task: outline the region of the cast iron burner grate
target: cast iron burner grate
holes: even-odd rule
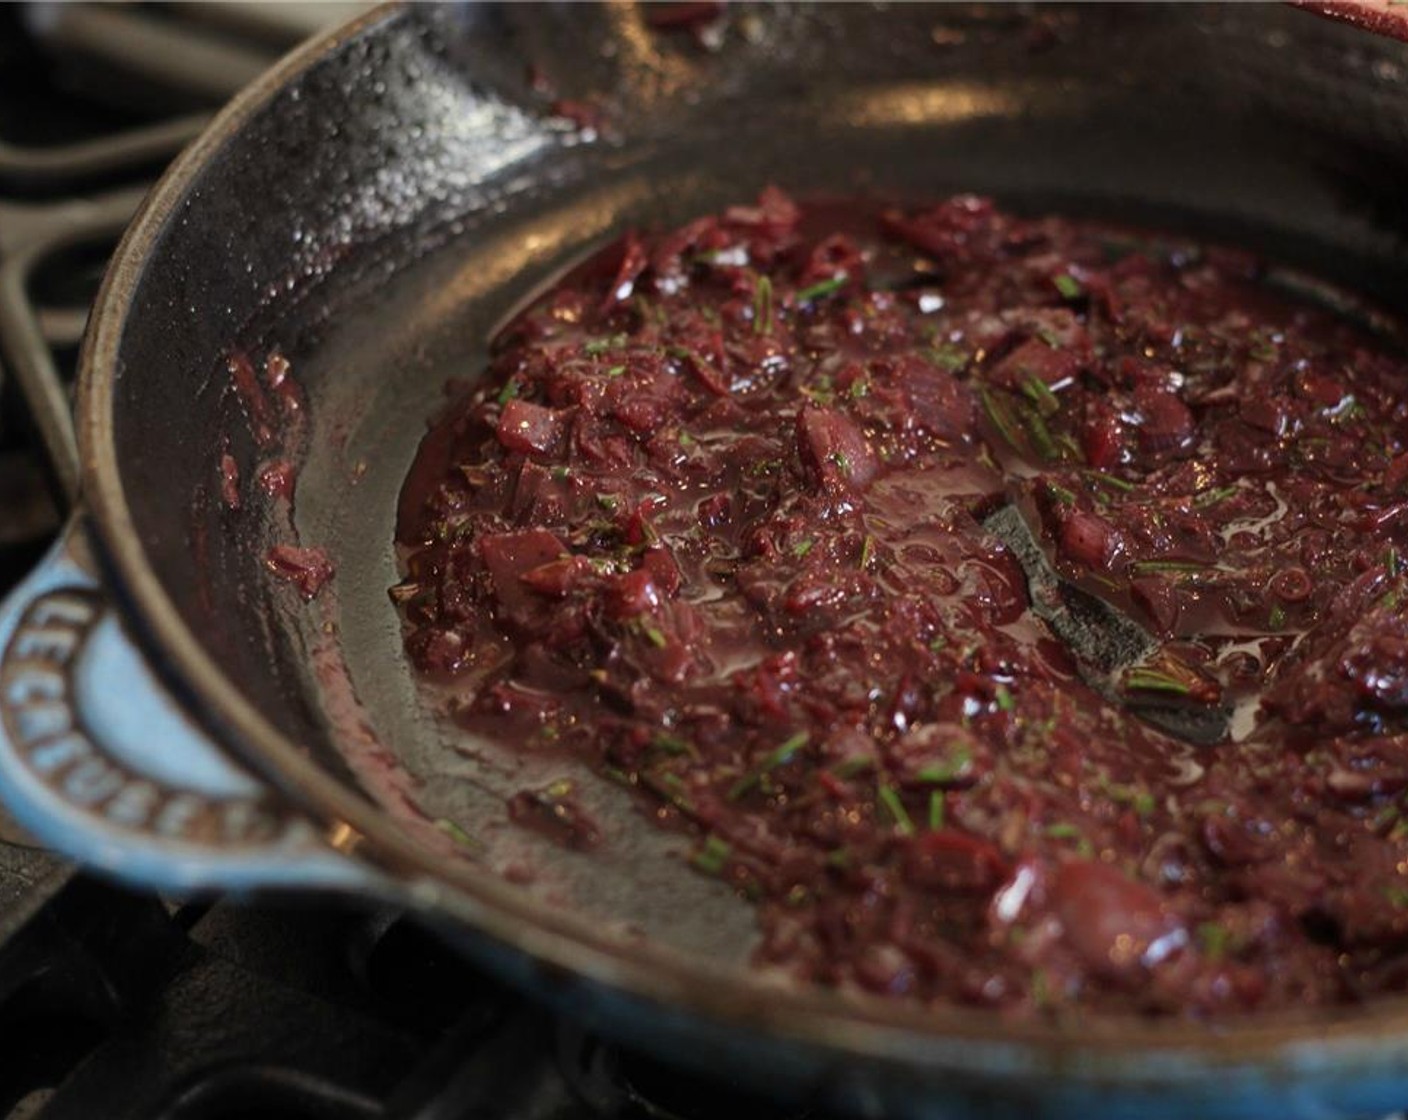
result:
[[[69,873],[41,856],[4,848],[0,890],[31,910],[27,919],[6,926],[0,939],[0,1046],[9,1057],[0,1073],[0,1116],[49,1120],[445,1120],[561,1120],[719,1117],[726,1114],[800,1116],[685,1077],[602,1043],[507,991],[422,932],[395,917],[331,905],[276,908],[221,904],[174,907]]]
[[[0,850],[0,893],[25,915],[0,930],[0,1048],[8,1056],[0,1075],[0,1115],[10,1120],[461,1120],[484,1117],[496,1120],[701,1120],[729,1115],[801,1118],[807,1111],[780,1109],[716,1083],[704,1083],[604,1043],[499,986],[428,935],[396,917],[330,904],[282,908],[218,903],[177,908],[74,874],[41,854],[9,846]]]
[[[91,879],[24,843],[12,825],[0,823],[0,1120],[525,1120],[799,1116],[732,1091],[725,1082],[705,1084],[608,1045],[505,989],[396,915],[325,901],[266,906],[217,900],[180,905]],[[317,21],[340,18],[346,5],[110,7],[77,4],[0,7],[0,580],[0,593],[15,584],[51,542],[76,487],[69,395],[77,346],[104,261],[151,179],[224,98]]]

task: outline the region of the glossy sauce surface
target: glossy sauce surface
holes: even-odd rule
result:
[[[860,203],[801,206],[771,188],[758,201],[659,235],[629,235],[567,276],[500,333],[487,375],[433,427],[406,482],[397,530],[408,574],[397,588],[413,660],[455,695],[454,716],[468,729],[532,751],[571,750],[637,793],[642,812],[696,837],[691,864],[756,900],[764,938],[758,961],[817,983],[1036,1014],[1073,1005],[1205,1016],[1290,1005],[1350,1002],[1408,985],[1408,595],[1398,544],[1408,522],[1408,365],[1385,340],[1267,283],[1260,263],[1239,253],[1054,218],[1021,219],[971,196],[905,212]],[[1226,740],[1197,746],[1165,734],[1086,684],[1071,652],[1032,614],[1023,570],[981,520],[1012,501],[1026,510],[1058,572],[1140,620],[1160,641],[1154,654],[1118,677],[1124,696],[1232,711]],[[512,819],[582,850],[601,835],[563,787],[514,797]]]

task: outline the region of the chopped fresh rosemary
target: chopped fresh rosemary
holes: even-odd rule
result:
[[[932,784],[943,784],[951,781],[963,773],[972,760],[971,752],[965,747],[960,747],[941,763],[927,765],[918,771],[917,776],[920,781]]]
[[[1196,936],[1202,953],[1210,960],[1215,962],[1221,960],[1226,954],[1230,939],[1230,933],[1226,927],[1217,922],[1205,921],[1196,926]]]
[[[1193,502],[1193,507],[1201,509],[1209,508],[1220,503],[1235,494],[1239,488],[1235,485],[1231,485],[1204,492],[1196,496]]]
[[[999,684],[995,690],[995,702],[1000,710],[1009,713],[1015,710],[1015,702],[1009,690],[1005,685]]]
[[[773,323],[773,292],[771,278],[763,274],[758,279],[755,291],[753,314],[754,331],[758,334],[771,334]]]
[[[928,822],[930,830],[937,831],[943,828],[945,823],[946,797],[945,790],[935,790],[930,793],[928,812]]]
[[[794,754],[808,743],[810,737],[808,732],[799,732],[788,739],[771,753],[764,761],[764,768],[769,770],[790,760]]]
[[[915,827],[895,788],[883,783],[878,786],[877,794],[880,804],[884,806],[894,823],[896,828],[902,835],[909,836],[915,834]]]
[[[835,774],[839,777],[848,779],[874,767],[876,760],[869,756],[853,756],[833,768]]]
[[[1068,822],[1059,822],[1048,826],[1045,830],[1045,835],[1054,839],[1077,839],[1081,834],[1079,828]]]
[[[1053,460],[1061,458],[1061,451],[1041,412],[1035,409],[1028,409],[1024,417],[1025,425],[1039,454],[1045,459]]]
[[[691,858],[690,862],[696,869],[711,875],[717,875],[722,871],[732,851],[731,844],[710,833],[702,846]]]
[[[1086,473],[1097,483],[1124,492],[1132,492],[1136,489],[1132,483],[1102,471],[1093,470]]]
[[[667,770],[656,770],[646,775],[654,787],[673,804],[684,812],[692,814],[695,808],[686,785],[680,776]]]
[[[925,352],[933,363],[950,372],[956,372],[964,368],[970,360],[970,355],[960,347],[950,343],[942,343]]]
[[[1060,400],[1050,387],[1038,377],[1032,375],[1022,384],[1022,391],[1041,411],[1048,415],[1060,410],[1061,406]]]
[[[503,386],[497,396],[497,403],[502,406],[511,400],[517,397],[519,391],[517,380],[511,378]]]
[[[1370,828],[1376,832],[1386,828],[1399,819],[1400,811],[1397,806],[1391,804],[1382,807],[1369,821]]]
[[[663,649],[667,647],[668,643],[666,636],[659,628],[647,622],[642,622],[641,627],[642,631],[649,640],[656,648]]]
[[[985,412],[1002,437],[1013,449],[1020,450],[1021,444],[1013,419],[999,399],[987,389],[983,388],[980,393]]]
[[[838,291],[846,283],[848,278],[846,274],[842,273],[830,279],[822,281],[802,289],[796,293],[796,299],[800,302],[810,302]]]
[[[449,837],[458,844],[470,848],[477,848],[481,847],[480,843],[467,833],[465,829],[457,823],[447,818],[440,818],[434,821],[435,828]]]
[[[590,356],[597,356],[608,350],[625,346],[628,340],[628,336],[622,332],[614,335],[603,338],[594,339],[586,343],[583,348],[584,352]]]
[[[1079,445],[1066,433],[1053,433],[1046,421],[1051,412],[1049,408],[1030,399],[1030,392],[1020,397],[984,387],[979,390],[986,415],[1006,443],[1017,451],[1033,450],[1042,458],[1049,461],[1072,459],[1078,460],[1083,457]]]
[[[1076,503],[1076,496],[1072,491],[1053,482],[1048,481],[1046,484],[1049,493],[1058,501],[1064,504],[1071,505]]]
[[[799,732],[788,739],[768,755],[755,767],[736,782],[728,791],[727,798],[731,801],[737,800],[753,789],[760,785],[764,777],[775,768],[789,762],[794,754],[808,743],[810,737],[808,732]]]
[[[834,391],[831,376],[823,374],[818,380],[817,384],[813,386],[801,386],[800,392],[814,402],[820,404],[830,404],[834,398]]]
[[[695,748],[687,741],[677,736],[662,731],[654,735],[651,741],[653,747],[671,756],[688,755],[692,757],[696,754]]]
[[[1068,274],[1060,274],[1053,278],[1053,283],[1063,298],[1068,299],[1077,299],[1082,293],[1082,287],[1076,279]]]
[[[867,534],[864,540],[859,561],[859,569],[862,571],[868,570],[874,558],[875,540],[872,535]]]
[[[792,550],[792,554],[797,558],[803,558],[807,556],[814,546],[814,541],[810,538],[806,538],[793,545]]]

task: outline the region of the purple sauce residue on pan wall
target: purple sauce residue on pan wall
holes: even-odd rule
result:
[[[269,546],[264,554],[264,567],[275,579],[293,586],[305,602],[315,599],[335,574],[335,563],[322,547],[302,545],[292,518],[297,479],[297,462],[301,460],[307,438],[307,412],[305,395],[284,355],[277,349],[271,350],[258,370],[247,354],[235,350],[226,363],[230,386],[260,458],[250,474],[279,534],[288,537]],[[227,441],[218,463],[218,490],[223,506],[231,513],[237,513],[246,506],[242,474]]]

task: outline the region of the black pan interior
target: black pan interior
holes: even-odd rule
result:
[[[746,957],[752,926],[746,907],[672,858],[681,843],[648,827],[612,788],[591,794],[611,830],[606,851],[591,859],[545,852],[505,823],[503,794],[570,772],[569,764],[486,744],[456,750],[402,657],[398,621],[384,590],[397,578],[391,540],[396,491],[447,380],[476,376],[492,324],[563,266],[626,225],[671,223],[749,197],[770,181],[803,195],[867,192],[922,199],[962,190],[991,192],[1010,205],[1142,222],[1254,247],[1402,310],[1407,290],[1408,51],[1284,7],[761,7],[732,12],[722,48],[706,51],[687,33],[654,31],[637,7],[472,5],[404,8],[364,30],[281,91],[217,152],[168,223],[140,278],[121,347],[112,420],[123,485],[147,558],[191,630],[252,705],[329,769],[391,803],[405,774],[426,817],[452,819],[484,845],[487,863],[533,867],[539,894],[675,947],[730,962]],[[295,518],[301,543],[325,547],[338,564],[331,590],[308,608],[268,580],[263,548],[288,529],[250,507],[233,515],[217,501],[219,451],[227,443],[246,477],[260,462],[223,368],[232,347],[260,356],[275,346],[288,356],[310,403],[312,433],[297,481]],[[552,83],[558,97],[598,104],[607,124],[594,140],[554,118],[529,69]]]

